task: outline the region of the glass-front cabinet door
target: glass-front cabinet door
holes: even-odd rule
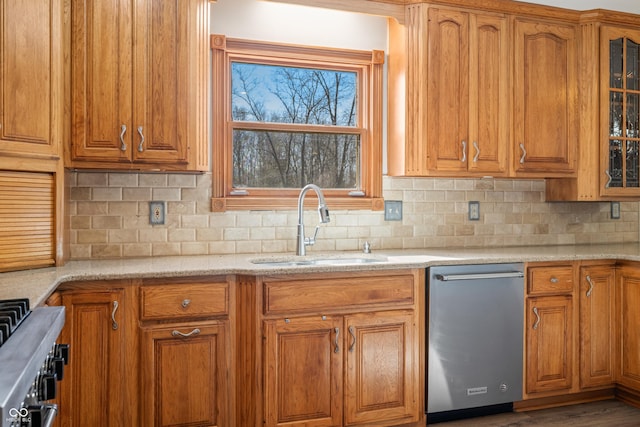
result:
[[[612,27],[603,27],[601,35],[601,103],[602,167],[603,196],[621,196],[640,195],[640,41],[640,31],[636,31]]]

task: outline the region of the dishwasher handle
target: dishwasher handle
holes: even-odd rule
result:
[[[524,273],[520,271],[512,271],[510,272],[482,273],[470,274],[447,274],[449,275],[437,274],[435,275],[435,279],[442,281],[454,281],[469,280],[492,279],[515,278],[520,278],[524,277]]]

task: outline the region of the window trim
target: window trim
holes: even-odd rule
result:
[[[296,208],[299,189],[270,189],[258,190],[258,194],[232,194],[232,166],[229,161],[231,155],[232,133],[230,99],[231,85],[230,64],[232,60],[245,59],[254,59],[278,65],[299,66],[305,64],[317,67],[326,66],[353,71],[355,67],[360,69],[359,87],[363,111],[356,128],[348,128],[349,133],[361,134],[361,188],[364,194],[359,193],[348,195],[346,190],[322,189],[330,209],[384,210],[382,195],[382,88],[384,52],[379,50],[367,51],[313,47],[229,38],[223,35],[211,35],[212,63],[212,191],[211,208],[213,212],[224,212],[228,210],[276,210]],[[269,124],[259,123],[261,129],[267,128]],[[343,126],[334,130],[346,130]],[[315,128],[310,124],[309,129]]]

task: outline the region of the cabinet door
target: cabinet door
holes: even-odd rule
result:
[[[527,298],[526,331],[526,393],[533,393],[557,391],[564,393],[573,386],[572,376],[574,359],[573,348],[573,305],[571,296],[549,296],[549,297]]]
[[[344,349],[343,340],[342,318],[318,317],[309,318],[298,318],[264,321],[264,388],[265,426],[301,426],[309,427],[342,425],[343,390],[342,386]]]
[[[121,304],[125,293],[121,291],[67,292],[62,294],[62,303],[66,309],[66,322],[60,337],[60,342],[70,343],[71,353],[64,380],[60,384],[60,423],[65,426],[121,426],[126,425],[124,413],[125,350],[122,325],[126,322]]]
[[[418,346],[413,312],[388,312],[380,313],[359,314],[347,317],[345,323],[346,331],[345,335],[346,367],[345,390],[345,425],[363,424],[395,420],[399,424],[418,420],[418,374],[416,370],[418,357]]]
[[[601,61],[600,65],[601,81],[601,162],[603,173],[600,177],[602,193],[608,196],[627,196],[640,194],[640,69],[639,61],[640,55],[640,31],[604,26],[601,35]]]
[[[427,165],[430,171],[447,172],[467,171],[467,159],[469,131],[469,17],[468,13],[451,10],[432,8],[429,9],[427,75],[428,82],[427,95]]]
[[[507,18],[500,16],[470,14],[470,75],[469,96],[470,108],[468,152],[467,159],[469,171],[485,175],[499,176],[507,173],[507,161],[509,141],[510,106],[509,97],[509,35]]]
[[[615,333],[616,329],[614,318],[614,283],[615,275],[613,266],[605,265],[601,266],[583,266],[580,270],[579,297],[580,311],[580,387],[589,387],[613,384],[614,380]]]
[[[229,374],[226,352],[229,347],[228,338],[228,322],[201,322],[169,325],[156,325],[142,328],[141,338],[143,377],[143,426],[229,426],[227,404],[227,395],[228,391],[226,379]]]
[[[130,0],[102,1],[72,0],[71,7],[72,38],[71,43],[71,96],[72,100],[71,107],[71,160],[130,163],[133,143],[132,114],[132,34],[131,9],[134,3]]]
[[[514,120],[514,144],[513,167],[516,173],[522,176],[539,176],[543,177],[566,176],[575,172],[577,144],[577,48],[576,26],[515,20],[515,29]]]
[[[207,26],[208,0],[183,1],[167,0],[136,1],[135,14],[136,42],[134,56],[134,119],[132,131],[135,135],[133,157],[136,162],[187,164],[190,149],[194,151],[206,137],[207,63],[209,52],[206,42],[209,30]]]
[[[617,383],[636,389],[640,389],[640,335],[637,331],[640,331],[640,296],[640,268],[629,266],[624,266],[618,271],[617,286],[619,293],[617,297],[617,307],[619,326],[619,348],[620,354],[617,370]]]
[[[63,108],[62,77],[62,0],[5,0],[0,9],[0,17],[2,21],[0,28],[0,62],[2,66],[0,73],[0,150],[30,154],[59,155],[62,127],[61,117]]]

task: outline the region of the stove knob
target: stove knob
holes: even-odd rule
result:
[[[53,404],[43,404],[41,405],[31,405],[27,408],[29,412],[28,418],[29,420],[27,424],[30,427],[41,427],[48,426],[52,425],[54,419],[57,413],[57,405]]]
[[[38,393],[39,400],[47,401],[55,398],[57,393],[57,378],[55,373],[47,373],[41,375],[39,381],[39,395]]]
[[[65,363],[63,358],[59,357],[54,357],[51,361],[51,366],[50,364],[52,371],[56,374],[58,382],[59,381],[63,380],[64,368]]]
[[[55,347],[55,353],[56,357],[59,357],[63,359],[65,365],[68,365],[69,359],[69,344],[56,344]]]

